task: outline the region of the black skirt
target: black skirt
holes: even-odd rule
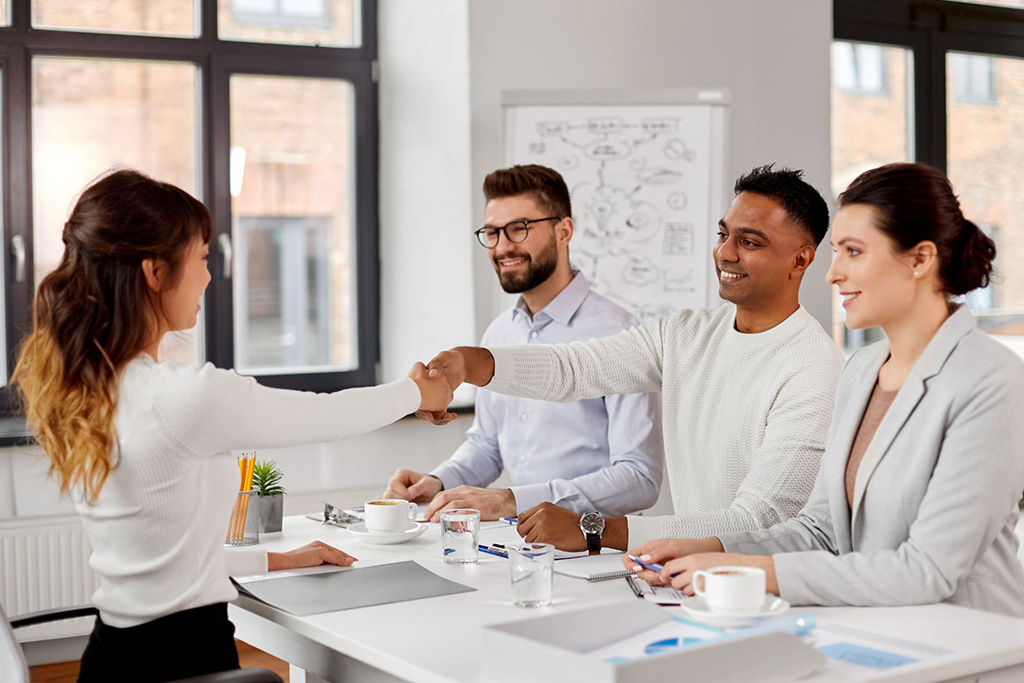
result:
[[[135,627],[119,628],[108,626],[98,617],[82,658],[78,683],[89,683],[131,681],[140,683],[169,681],[239,668],[239,662],[233,636],[235,626],[228,620],[226,603],[217,603],[175,613]]]

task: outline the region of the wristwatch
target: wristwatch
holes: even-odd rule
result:
[[[603,531],[605,527],[605,521],[603,515],[595,511],[583,513],[580,519],[580,528],[586,538],[588,553],[592,555],[600,554],[601,550],[601,540]]]

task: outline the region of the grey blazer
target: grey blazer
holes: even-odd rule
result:
[[[719,535],[727,552],[773,555],[781,595],[793,604],[889,606],[943,602],[1024,617],[1024,572],[1017,558],[1018,542],[1014,532],[1024,480],[1024,364],[1015,354],[977,329],[971,313],[963,306],[945,321],[908,375],[867,448],[857,474],[852,511],[846,504],[845,470],[851,447],[881,367],[890,354],[887,340],[862,349],[850,358],[839,382],[831,427],[818,477],[808,503],[796,517],[765,530]]]

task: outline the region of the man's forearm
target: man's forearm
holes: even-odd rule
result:
[[[480,386],[484,386],[490,382],[494,374],[494,360],[492,354],[486,348],[478,347],[468,347],[464,346],[453,349],[461,354],[464,360],[465,374],[465,382]]]

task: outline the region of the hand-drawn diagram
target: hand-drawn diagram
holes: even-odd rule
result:
[[[564,106],[518,107],[509,111],[508,163],[547,165],[561,172],[570,190],[576,229],[569,251],[573,266],[583,271],[592,287],[646,320],[686,307],[706,305],[710,231],[709,196],[711,162],[710,115],[707,107],[686,105],[664,106],[621,105],[604,107]]]

